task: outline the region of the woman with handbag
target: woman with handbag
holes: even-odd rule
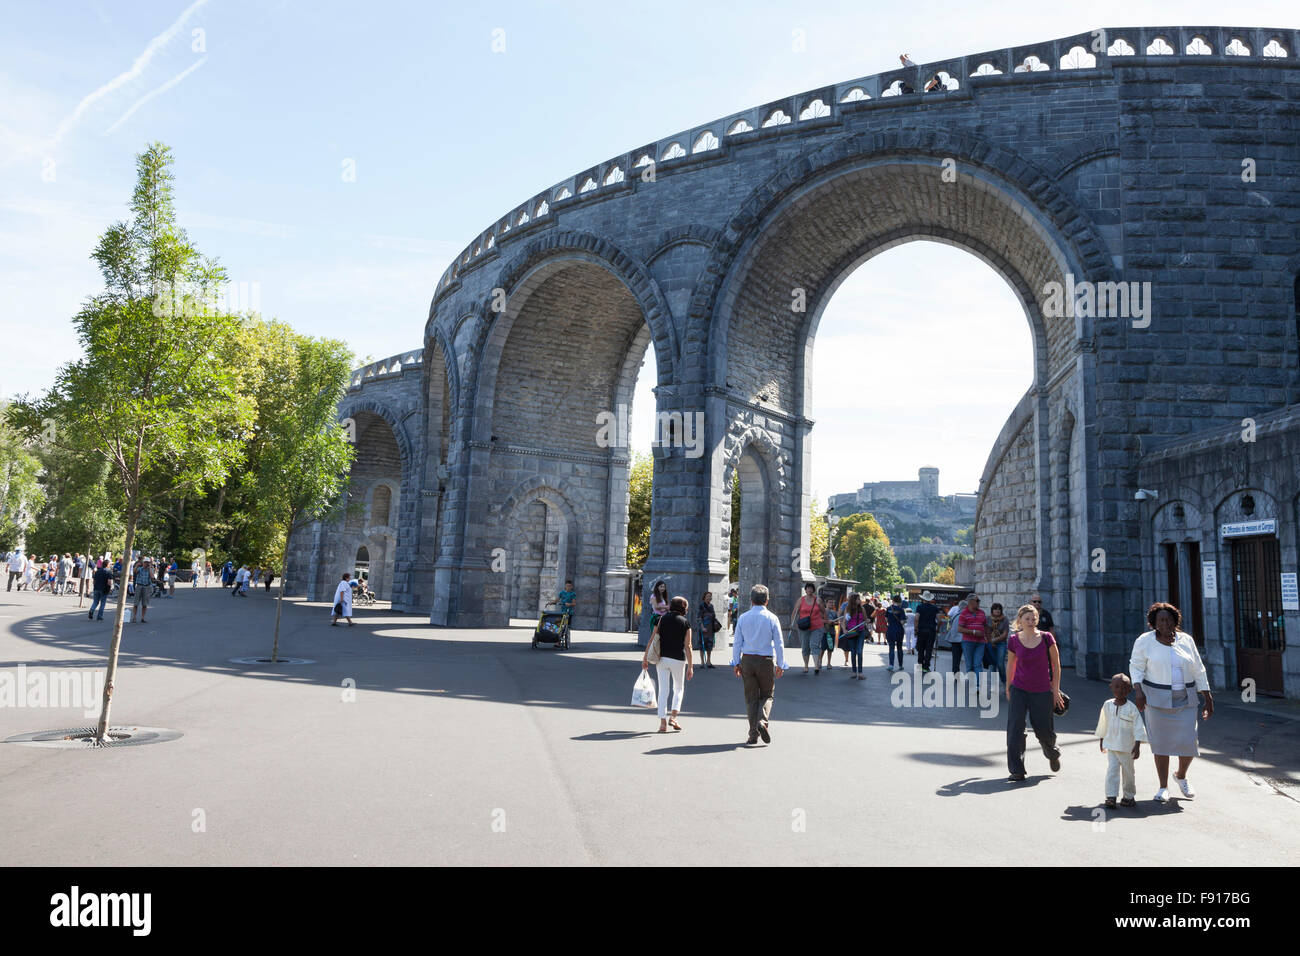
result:
[[[1037,630],[1038,613],[1034,605],[1023,605],[1018,612],[1016,620],[1017,631],[1009,636],[1006,697],[1009,702],[1007,732],[1007,754],[1010,782],[1025,781],[1026,714],[1053,773],[1059,771],[1061,751],[1057,748],[1053,716],[1065,713],[1069,701],[1060,691],[1060,668],[1059,653],[1054,636],[1050,632]]]
[[[791,628],[798,631],[804,664],[804,674],[808,673],[809,661],[813,649],[812,644],[814,632],[820,642],[824,633],[825,617],[823,606],[816,593],[816,587],[812,582],[804,585],[804,594],[797,603],[791,619]],[[820,647],[818,647],[815,674],[820,674]]]
[[[711,602],[711,592],[705,592],[702,596],[698,614],[700,626],[699,649],[701,656],[701,666],[712,669],[711,655],[715,645],[716,634],[722,629],[722,625]]]
[[[643,655],[643,670],[648,670],[652,663],[656,666],[658,682],[658,715],[660,719],[659,733],[666,733],[669,726],[678,731],[683,729],[677,720],[684,694],[684,681],[693,678],[691,630],[688,617],[689,603],[684,597],[676,596],[671,601],[666,612],[657,622],[654,633]],[[672,694],[671,709],[668,701],[670,685]]]
[[[851,679],[865,680],[863,673],[863,647],[871,619],[859,593],[855,592],[850,595],[842,618],[842,633],[840,637],[840,646],[851,654]]]

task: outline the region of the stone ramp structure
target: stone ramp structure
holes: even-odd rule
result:
[[[627,617],[626,541],[629,450],[601,425],[626,420],[638,366],[653,347],[658,371],[655,394],[663,441],[655,450],[652,532],[644,588],[661,578],[695,604],[705,589],[724,590],[731,535],[740,534],[740,588],[766,582],[783,619],[808,572],[809,465],[814,433],[807,368],[821,313],[841,282],[865,260],[900,243],[931,239],[977,255],[1014,288],[1033,333],[1034,384],[1009,419],[984,468],[975,538],[979,590],[1011,606],[1040,590],[1082,671],[1106,675],[1123,666],[1146,605],[1136,467],[1146,445],[1298,402],[1300,381],[1289,263],[1300,253],[1300,80],[1297,30],[1164,27],[1104,30],[877,74],[784,98],[658,140],[590,167],[519,204],[477,236],[437,282],[420,350],[361,370],[339,413],[357,422],[356,517],[326,522],[295,539],[289,586],[319,598],[362,547],[391,563],[385,598],[442,626],[501,626],[512,616],[529,616],[570,577],[579,593],[576,627],[622,629]],[[730,527],[732,475],[740,476],[741,527]]]

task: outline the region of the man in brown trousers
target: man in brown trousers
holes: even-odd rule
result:
[[[732,663],[736,676],[744,682],[749,728],[748,744],[755,744],[760,736],[765,743],[770,743],[769,719],[775,680],[781,677],[785,669],[782,632],[779,620],[767,607],[769,592],[764,585],[755,585],[751,592],[751,608],[740,616],[736,624],[732,655]]]

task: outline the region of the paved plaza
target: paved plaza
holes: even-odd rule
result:
[[[1059,724],[1064,768],[1053,776],[1031,742],[1026,784],[1006,783],[1004,706],[989,720],[970,709],[893,708],[883,646],[867,647],[867,681],[851,681],[842,667],[804,677],[799,666],[777,682],[771,746],[746,747],[741,685],[726,666],[698,671],[687,687],[681,733],[656,735],[657,717],[628,706],[640,656],[627,635],[577,632],[571,651],[531,650],[528,631],[433,629],[415,616],[361,608],[355,628],[329,628],[327,605],[285,601],[281,651],[316,663],[278,668],[233,664],[229,658],[269,656],[275,601],[260,589],[241,601],[219,588],[183,589],[171,600],[156,601],[147,624],[126,627],[112,723],[178,729],[181,739],[152,745],[76,752],[0,744],[0,808],[8,865],[177,864],[862,864],[1109,865],[1145,857],[1176,865],[1294,865],[1300,861],[1300,721],[1281,704],[1227,702],[1201,730],[1202,757],[1192,767],[1197,796],[1162,808],[1150,801],[1157,784],[1149,751],[1137,762],[1139,807],[1099,818],[1105,763],[1091,734],[1106,686],[1065,675],[1073,710]],[[110,624],[87,621],[73,598],[0,593],[0,672],[102,668]],[[0,736],[93,723],[80,710],[0,707]]]

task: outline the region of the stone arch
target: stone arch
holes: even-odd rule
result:
[[[504,344],[519,313],[519,298],[527,298],[548,270],[558,265],[586,262],[606,271],[621,283],[636,303],[651,331],[661,384],[671,382],[679,348],[671,311],[655,281],[643,264],[609,240],[586,232],[556,230],[531,241],[501,267],[494,287],[504,291],[507,306],[503,311],[489,314],[472,351],[478,363],[473,399],[477,408],[482,397],[483,383],[494,384],[495,365],[492,360],[494,351]]]
[[[717,339],[710,336],[722,310],[719,298],[725,283],[732,277],[737,261],[791,196],[858,163],[903,158],[911,162],[927,161],[935,165],[952,158],[958,170],[980,170],[991,183],[999,183],[1011,194],[1016,194],[1049,224],[1076,273],[1099,281],[1113,279],[1114,271],[1103,240],[1095,227],[1045,171],[1020,156],[973,135],[935,127],[918,127],[848,136],[826,145],[811,148],[753,191],[727,225],[692,298],[684,341],[708,342],[714,351]],[[704,368],[682,368],[683,376],[698,376],[703,381],[708,374]]]
[[[549,483],[544,477],[536,476],[521,483],[493,512],[496,524],[504,536],[505,565],[500,574],[503,585],[495,597],[500,603],[499,613],[507,617],[533,617],[558,590],[566,577],[581,581],[579,570],[582,559],[583,523],[575,506],[571,488],[562,489],[563,482]],[[586,591],[589,602],[592,592]]]
[[[717,457],[715,467],[720,467],[725,532],[720,536],[729,563],[731,537],[739,535],[739,569],[736,581],[743,604],[747,597],[749,588],[760,583],[768,586],[771,594],[770,606],[779,617],[788,602],[788,562],[780,552],[782,513],[778,494],[788,483],[780,443],[762,426],[737,424],[728,433],[723,454]],[[733,476],[738,474],[740,479],[741,505],[740,528],[731,527]]]
[[[402,419],[389,405],[362,393],[340,405],[340,417],[354,420],[357,455],[349,475],[348,503],[340,522],[325,531],[335,544],[331,549],[337,560],[352,561],[358,547],[366,544],[372,557],[371,587],[381,599],[391,600],[395,609],[407,610],[410,606],[410,583],[408,576],[415,543],[396,529],[406,525],[403,516],[411,513],[417,482],[416,450]],[[388,494],[390,501],[387,515],[375,516],[374,507],[380,488]],[[320,568],[321,585],[332,587],[336,568]]]

